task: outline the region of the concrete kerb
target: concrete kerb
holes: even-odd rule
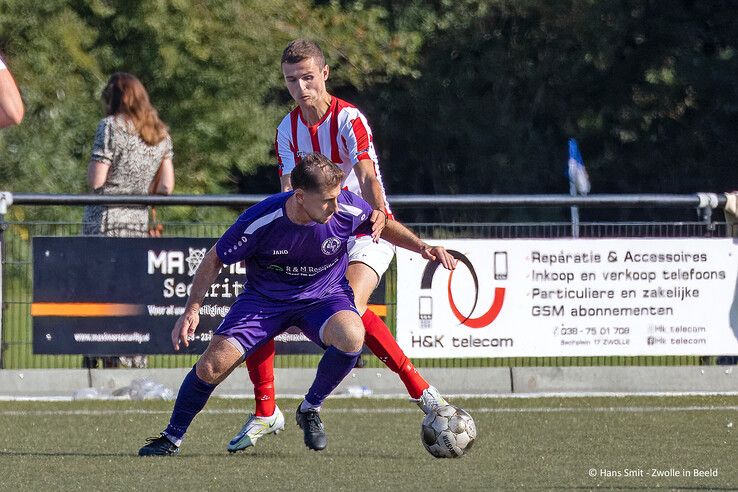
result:
[[[0,370],[0,397],[71,397],[75,391],[87,388],[103,389],[112,391],[128,386],[136,379],[149,378],[168,387],[176,393],[189,368],[170,369],[52,369]],[[483,368],[449,369],[430,368],[422,370],[424,377],[445,394],[510,394],[510,368]],[[406,395],[406,390],[397,376],[386,368],[354,369],[337,388],[334,394],[350,394],[358,389],[365,394],[402,397]],[[315,375],[315,368],[292,369],[275,369],[275,384],[278,395],[300,395],[306,393]],[[251,398],[252,388],[246,368],[238,368],[215,390],[214,396]]]
[[[24,369],[22,370],[0,370],[0,395],[15,397],[36,397],[71,396],[73,391],[82,388],[87,388],[91,385],[89,371],[85,369]]]
[[[423,376],[444,394],[498,394],[510,393],[510,372],[508,368],[487,368],[443,369],[422,369]],[[114,389],[130,385],[134,379],[148,377],[167,386],[176,392],[189,369],[126,369],[102,370],[92,369],[91,374],[92,387]],[[391,395],[404,396],[406,391],[398,376],[385,368],[354,369],[335,390],[334,394],[350,394],[352,388],[357,388],[375,395]],[[300,395],[306,393],[312,382],[315,375],[315,369],[275,369],[275,387],[279,395]],[[252,394],[252,386],[246,368],[238,368],[222,383],[215,389],[214,396],[251,398]]]
[[[727,366],[710,366],[630,367],[583,367],[477,368],[421,368],[422,375],[445,395],[503,395],[548,393],[569,394],[573,395],[591,393],[738,392],[738,368]],[[0,398],[43,397],[71,397],[76,390],[93,387],[113,390],[130,385],[134,379],[151,378],[176,392],[189,368],[173,369],[46,369],[0,370]],[[336,390],[335,394],[350,394],[358,391],[379,396],[405,397],[406,391],[398,377],[386,368],[354,369]],[[312,382],[315,372],[314,368],[275,370],[275,384],[278,396],[304,394]],[[239,368],[215,390],[214,396],[242,398],[251,398],[252,386],[245,368]]]
[[[652,367],[632,366],[618,367],[550,367],[511,368],[514,393],[550,393],[617,392],[634,393],[665,392],[738,392],[738,368],[734,371],[732,366],[656,366]]]

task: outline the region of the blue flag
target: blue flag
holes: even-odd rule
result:
[[[570,183],[579,195],[587,195],[590,191],[591,187],[588,174],[585,168],[583,160],[576,141],[575,139],[571,138],[568,141],[569,152],[568,167],[568,175]]]

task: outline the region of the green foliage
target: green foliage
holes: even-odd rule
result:
[[[0,181],[2,188],[20,192],[77,193],[85,191],[84,177],[97,121],[103,116],[98,96],[110,72],[130,71],[142,79],[162,117],[170,127],[174,142],[177,193],[225,193],[237,191],[259,166],[271,166],[273,178],[259,186],[264,194],[278,189],[272,146],[276,125],[292,105],[284,89],[278,60],[285,45],[295,37],[310,37],[322,43],[336,74],[333,78],[338,86],[360,89],[394,75],[401,76],[410,73],[407,67],[420,42],[416,36],[391,35],[383,24],[387,12],[380,8],[341,7],[336,2],[314,8],[308,0],[237,1],[221,0],[211,2],[102,0],[51,1],[38,8],[36,2],[5,0],[0,9],[0,44],[19,83],[29,112],[22,126],[0,134]],[[203,219],[217,213],[206,210],[186,210],[185,215]],[[165,219],[181,216],[176,210]]]
[[[552,0],[440,1],[428,2],[412,1],[397,6],[388,1],[374,2],[392,10],[393,29],[417,28],[424,39],[418,66],[419,78],[402,77],[366,97],[366,104],[376,100],[385,111],[374,111],[379,143],[385,161],[393,163],[387,175],[391,190],[398,193],[566,193],[564,170],[567,137],[578,137],[592,178],[594,193],[725,191],[736,186],[738,175],[732,156],[738,151],[734,137],[738,106],[736,45],[738,33],[734,4],[727,2],[686,2]]]
[[[389,193],[565,193],[566,138],[578,137],[596,193],[723,191],[738,184],[735,130],[738,123],[737,50],[738,18],[732,2],[655,2],[648,0],[434,0],[294,1],[84,0],[60,1],[0,0],[0,44],[20,85],[29,111],[23,125],[0,133],[0,188],[22,191],[71,193],[84,191],[84,175],[96,122],[102,115],[98,94],[110,73],[121,69],[141,77],[173,135],[176,157],[177,193],[271,192],[278,188],[272,146],[275,125],[292,105],[281,79],[278,59],[287,41],[304,35],[323,44],[331,69],[330,90],[362,107],[373,126]],[[172,212],[174,217],[206,218],[212,212],[186,209]]]

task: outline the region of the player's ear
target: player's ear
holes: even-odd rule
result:
[[[294,191],[294,195],[296,200],[298,204],[303,205],[304,203],[304,192],[305,191],[300,188],[299,188]]]
[[[323,80],[325,81],[328,79],[330,70],[328,65],[326,64],[323,68],[322,72],[323,76]]]

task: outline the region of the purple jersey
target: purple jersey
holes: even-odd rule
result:
[[[247,209],[216,243],[216,251],[223,264],[230,264],[245,260],[247,271],[246,288],[274,301],[316,300],[349,287],[344,275],[348,264],[347,243],[350,236],[357,234],[370,234],[372,207],[360,197],[343,189],[338,197],[339,208],[326,224],[312,223],[305,225],[294,224],[287,216],[285,206],[293,192],[277,194]]]

